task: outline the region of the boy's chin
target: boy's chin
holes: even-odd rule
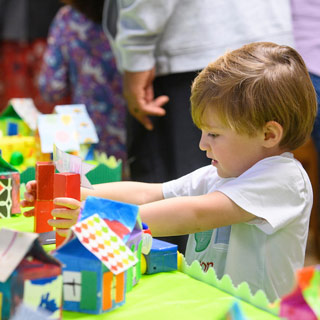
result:
[[[221,170],[217,169],[217,173],[220,178],[225,178],[223,179],[229,178],[233,178],[237,176],[232,175],[229,173],[224,172]]]

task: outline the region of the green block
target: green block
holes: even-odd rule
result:
[[[97,276],[96,272],[88,271],[83,271],[81,272],[82,282],[81,294],[80,307],[81,309],[94,310],[98,309],[97,308]]]

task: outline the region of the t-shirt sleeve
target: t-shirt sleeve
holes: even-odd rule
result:
[[[312,200],[312,188],[308,177],[301,165],[296,160],[283,157],[273,157],[259,162],[243,174],[236,179],[229,181],[216,189],[223,193],[243,209],[257,217],[257,218],[248,223],[254,224],[264,232],[270,234],[275,232],[295,219],[300,215],[307,213],[311,210]]]
[[[211,187],[216,181],[219,178],[216,174],[216,169],[210,165],[208,165],[192,172],[178,179],[163,183],[162,188],[164,198],[169,198],[181,196],[200,195],[208,193]]]
[[[118,26],[115,44],[119,61],[119,68],[133,72],[149,70],[153,68],[155,64],[154,52],[156,49],[158,39],[165,28],[167,22],[170,18],[179,0],[173,0],[168,1],[162,0],[124,0],[119,2],[120,6],[119,11]]]

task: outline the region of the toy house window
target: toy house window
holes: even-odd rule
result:
[[[80,302],[81,298],[81,273],[79,272],[64,271],[63,274],[63,286],[64,300],[69,301],[71,301]]]
[[[64,300],[69,301],[80,302],[80,309],[96,310],[97,306],[97,276],[96,272],[88,271],[75,272],[71,271],[63,271],[63,280]]]

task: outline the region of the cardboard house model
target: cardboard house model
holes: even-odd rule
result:
[[[17,169],[16,169],[7,162],[0,156],[0,218],[10,218],[11,214],[15,214],[20,213],[20,174]]]
[[[67,105],[55,106],[55,114],[41,114],[38,118],[38,128],[41,144],[41,152],[45,154],[52,153],[54,144],[61,150],[67,152],[80,151],[80,144],[89,144],[98,143],[99,139],[94,125],[87,112],[84,104],[73,104],[71,105]]]
[[[292,291],[288,294],[282,297],[280,303],[280,309],[279,316],[284,319],[294,320],[295,319],[301,319],[316,320],[320,318],[320,306],[319,302],[320,294],[320,265],[313,266],[308,266],[301,269],[296,272],[296,282],[295,286]]]
[[[32,135],[32,133],[36,130],[38,114],[39,115],[41,114],[37,109],[34,104],[33,99],[29,98],[14,98],[8,101],[8,105],[3,111],[0,115],[0,130],[3,136],[19,135],[26,136]]]
[[[63,263],[63,309],[66,310],[97,314],[109,311],[120,306],[125,302],[126,286],[127,281],[132,281],[136,274],[137,255],[139,251],[132,252],[129,248],[141,248],[141,227],[137,229],[138,221],[138,207],[133,205],[108,200],[94,197],[88,197],[84,204],[81,220],[71,228],[73,233],[65,243],[56,250],[54,256]],[[127,271],[131,269],[131,280],[127,280]]]
[[[50,319],[61,319],[62,291],[62,284],[61,265],[57,260],[45,253],[38,240],[38,235],[34,233],[19,232],[2,228],[0,232],[0,319],[6,320],[12,317],[18,307],[22,304],[36,311],[41,310],[47,314]]]

